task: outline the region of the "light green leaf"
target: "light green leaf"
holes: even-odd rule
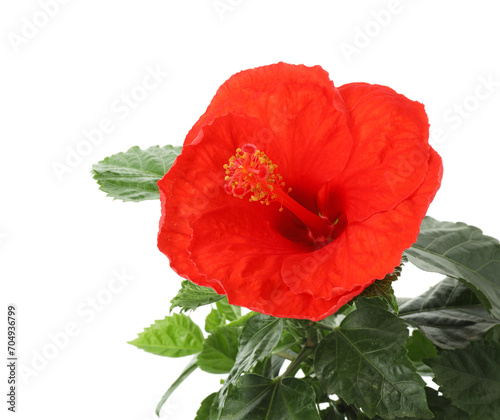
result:
[[[306,382],[296,378],[288,378],[271,380],[255,374],[248,374],[239,378],[236,385],[230,387],[222,414],[221,419],[234,420],[320,420],[319,414],[315,402],[315,392]]]
[[[143,150],[136,146],[132,147],[126,152],[122,152],[106,158],[100,162],[93,165],[92,171],[94,179],[98,182],[102,191],[106,192],[108,196],[125,201],[139,201],[155,199],[159,199],[159,192],[157,183],[168,171],[172,165],[175,159],[181,152],[181,146],[176,147],[168,145],[163,147],[155,146]]]
[[[198,367],[197,362],[197,357],[195,356],[189,363],[181,374],[177,379],[170,387],[164,395],[158,404],[156,409],[156,413],[159,417],[160,413],[162,407],[170,396],[185,379]]]
[[[277,344],[281,336],[283,329],[283,323],[282,319],[268,316],[260,314],[256,314],[249,318],[244,327],[239,340],[239,347],[235,363],[229,374],[227,379],[221,389],[218,393],[212,407],[211,415],[211,419],[219,419],[226,400],[228,386],[235,383],[244,371],[248,371],[257,361],[261,360],[270,355],[273,349]]]
[[[207,337],[203,344],[203,349],[198,356],[198,364],[201,369],[207,372],[217,374],[229,373],[234,364],[238,350],[240,331],[238,328],[226,327],[220,327]]]
[[[434,381],[440,386],[439,390],[451,401],[453,405],[469,413],[472,419],[483,420],[500,420],[500,343],[485,341],[477,341],[471,343],[467,348],[450,351],[442,351],[437,357],[424,361],[432,368],[436,375]]]
[[[205,330],[208,332],[213,332],[218,328],[227,324],[227,321],[231,322],[236,320],[241,317],[241,308],[238,306],[232,305],[227,302],[227,297],[216,302],[216,309],[212,309],[205,321]]]
[[[479,340],[483,338],[486,331],[499,323],[488,312],[473,292],[462,283],[454,279],[446,278],[420,296],[407,300],[400,306],[399,317],[417,326],[436,346],[446,349],[462,348],[467,346],[470,341]]]
[[[181,311],[194,310],[199,307],[216,302],[224,298],[226,296],[217,294],[212,288],[199,286],[188,280],[184,280],[181,284],[181,288],[175,297],[170,301],[171,303],[170,311],[177,307],[182,307]]]
[[[420,234],[417,241],[412,247],[405,251],[409,261],[422,270],[440,273],[459,280],[465,284],[475,292],[481,301],[491,312],[500,321],[500,245],[497,239],[483,235],[481,229],[461,223],[441,222],[426,216],[421,226]]]
[[[182,314],[175,314],[168,316],[162,320],[158,320],[139,334],[138,338],[129,342],[137,347],[153,354],[170,357],[181,357],[193,354],[198,353],[202,350],[204,338],[201,330],[189,317]]]
[[[222,314],[223,314],[226,320],[230,322],[235,320],[241,317],[241,307],[234,305],[229,304],[227,300],[227,298],[226,298],[216,302],[216,306],[218,311]]]
[[[406,324],[375,302],[362,298],[356,302],[357,309],[348,315],[337,329],[320,342],[316,350],[314,367],[320,383],[328,394],[336,394],[349,404],[354,404],[370,417],[377,415],[386,418],[410,416],[430,418],[432,415],[427,406],[424,389],[425,381],[416,373],[415,368],[406,355],[405,344],[409,335]]]

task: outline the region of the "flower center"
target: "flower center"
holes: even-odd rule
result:
[[[305,208],[289,196],[290,188],[285,192],[285,185],[280,174],[276,173],[277,166],[261,151],[254,144],[246,144],[236,150],[235,155],[231,156],[228,163],[224,165],[226,175],[225,180],[225,189],[227,193],[241,199],[249,194],[249,202],[257,201],[268,206],[272,202],[276,201],[281,204],[280,211],[285,207],[301,220],[309,229],[313,238],[318,242],[329,242],[334,226],[329,220],[314,213]]]

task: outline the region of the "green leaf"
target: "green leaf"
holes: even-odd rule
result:
[[[236,386],[231,386],[228,393],[226,403],[223,410],[221,419],[244,420],[320,420],[319,414],[316,406],[314,390],[305,382],[296,378],[288,378],[271,380],[255,374],[248,374],[239,378]]]
[[[257,361],[261,360],[270,355],[273,349],[277,344],[281,336],[283,329],[283,323],[282,319],[259,314],[255,314],[246,323],[242,331],[239,342],[239,347],[234,366],[230,372],[226,381],[220,391],[219,391],[212,407],[211,415],[211,419],[219,419],[226,400],[228,386],[235,383],[244,371],[248,371]]]
[[[400,266],[396,267],[394,271],[388,274],[382,279],[377,280],[371,285],[362,292],[357,298],[365,297],[369,298],[374,297],[380,297],[384,299],[389,305],[394,312],[398,313],[398,303],[396,298],[392,287],[392,283],[398,279],[401,274],[402,270],[402,266],[405,261],[406,263],[406,257],[403,257],[402,261]]]
[[[159,199],[159,192],[157,183],[168,171],[172,165],[175,159],[181,152],[181,146],[174,147],[169,145],[164,147],[154,146],[144,150],[136,146],[131,148],[126,152],[122,152],[106,158],[92,167],[93,178],[97,181],[102,191],[106,192],[108,196],[125,201],[141,201],[146,200]]]
[[[444,397],[439,395],[437,391],[431,388],[427,387],[425,388],[428,404],[431,411],[434,415],[434,420],[468,420],[470,419],[469,415],[465,412],[454,406]],[[399,418],[396,420],[422,420],[422,418]]]
[[[467,287],[458,281],[450,278],[446,278],[425,293],[400,305],[399,317],[414,324],[438,347],[446,349],[463,348],[471,341],[482,339],[485,332],[500,322],[492,318],[473,292]]]
[[[473,290],[482,302],[496,318],[500,320],[500,245],[497,239],[483,235],[481,229],[461,223],[441,222],[426,216],[421,226],[421,230],[417,241],[412,247],[405,251],[409,261],[422,270],[440,273],[461,281]]]
[[[276,355],[271,355],[260,361],[256,363],[252,370],[252,373],[256,374],[272,379],[276,378],[279,374],[280,370],[283,365],[285,359]]]
[[[424,361],[430,365],[435,373],[435,382],[440,386],[439,390],[451,401],[453,405],[469,413],[472,419],[485,420],[498,420],[500,416],[500,343],[485,341],[477,341],[471,343],[467,348],[450,351],[442,351],[437,357]]]
[[[214,400],[216,396],[215,392],[206,397],[202,402],[196,414],[196,416],[194,420],[210,420],[210,410]]]
[[[214,332],[214,331],[223,326],[226,325],[226,320],[223,314],[221,313],[216,309],[212,309],[205,319],[205,330],[210,333]]]
[[[224,297],[223,299],[216,302],[216,309],[212,309],[205,321],[205,330],[208,332],[213,332],[218,328],[226,325],[228,320],[230,322],[235,321],[241,317],[241,308],[238,306],[232,305],[228,303],[227,298]]]
[[[214,290],[208,287],[199,286],[188,280],[184,280],[181,284],[181,288],[175,297],[170,301],[171,303],[170,311],[177,307],[182,307],[181,311],[194,310],[199,307],[216,302],[224,298],[226,296],[217,294]]]
[[[198,353],[202,350],[204,338],[201,330],[189,317],[182,314],[173,314],[173,316],[167,316],[162,320],[158,320],[139,334],[137,338],[129,342],[139,348],[153,354],[170,357],[181,357],[193,354]]]
[[[203,349],[198,358],[198,364],[201,369],[207,372],[217,374],[229,373],[234,364],[238,350],[240,331],[238,328],[226,327],[220,327],[207,337],[203,344]]]
[[[320,383],[328,394],[336,394],[349,404],[354,404],[370,417],[377,414],[383,417],[391,418],[395,416],[419,416],[427,418],[433,417],[426,404],[424,388],[425,383],[419,375],[415,372],[415,368],[406,355],[405,343],[408,337],[408,331],[405,323],[379,305],[374,299],[367,300],[363,298],[356,302],[357,310],[349,314],[337,329],[320,342],[316,350],[314,367]]]
[[[179,385],[197,368],[197,357],[195,356],[189,363],[181,374],[173,384],[169,388],[163,396],[157,406],[156,410],[156,414],[160,417],[160,412],[162,407],[167,400]]]
[[[241,317],[241,307],[234,305],[229,304],[226,297],[224,299],[217,301],[216,304],[217,310],[223,315],[226,320],[230,322],[235,320]]]
[[[428,339],[418,330],[414,330],[411,336],[406,343],[406,347],[408,351],[408,358],[414,362],[419,362],[423,360],[421,359],[434,357],[438,354],[436,348],[429,339]]]

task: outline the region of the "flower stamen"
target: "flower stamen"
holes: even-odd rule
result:
[[[235,155],[231,156],[228,163],[224,165],[225,173],[225,189],[227,193],[241,199],[249,194],[249,202],[255,201],[267,205],[274,201],[281,203],[280,212],[285,207],[298,217],[310,230],[313,236],[317,238],[329,238],[334,226],[327,218],[318,215],[305,208],[289,195],[291,187],[284,191],[285,184],[281,175],[276,172],[277,166],[261,151],[254,144],[246,144],[236,150]]]

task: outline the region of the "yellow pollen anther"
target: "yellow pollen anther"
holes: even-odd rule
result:
[[[238,148],[235,155],[229,158],[229,164],[224,165],[226,175],[225,180],[225,189],[227,193],[240,198],[250,194],[249,201],[258,201],[263,204],[269,205],[272,200],[276,198],[276,194],[272,194],[275,185],[284,186],[281,175],[275,173],[277,166],[261,151],[257,149],[255,145],[251,144],[244,144],[242,148]]]

